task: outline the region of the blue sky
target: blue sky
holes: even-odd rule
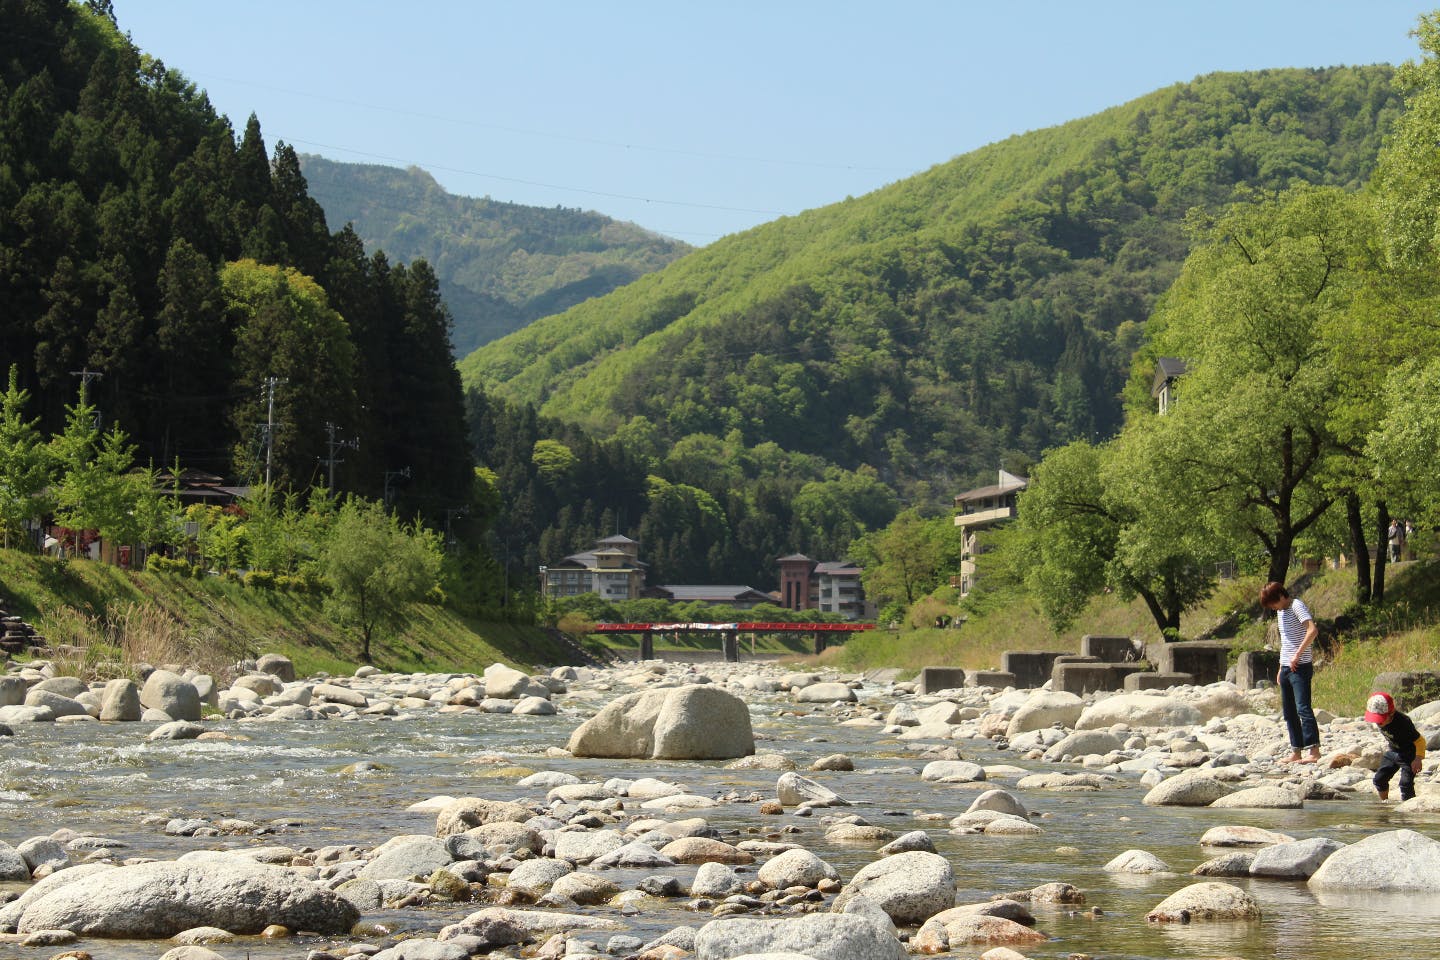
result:
[[[1007,2],[736,0],[706,4],[679,2],[551,2],[258,0],[226,5],[202,0],[113,0],[118,20],[140,47],[196,81],[239,130],[254,111],[272,149],[277,139],[336,160],[422,166],[453,193],[531,204],[593,209],[699,245],[774,218],[859,195],[1001,138],[1101,111],[1161,87],[1212,71],[1404,61],[1418,53],[1409,32],[1429,5],[1398,0],[1200,2]]]

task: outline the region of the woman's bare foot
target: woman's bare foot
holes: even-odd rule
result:
[[[1279,762],[1288,764],[1291,763],[1296,763],[1301,761],[1301,755],[1297,750],[1289,756],[1281,759]]]
[[[1311,764],[1318,763],[1320,756],[1318,748],[1316,749],[1312,749],[1305,757],[1298,759],[1298,762],[1304,764]]]

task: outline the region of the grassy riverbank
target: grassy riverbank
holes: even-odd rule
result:
[[[9,610],[31,622],[53,644],[77,649],[66,659],[75,672],[115,672],[115,664],[183,662],[214,668],[265,652],[282,653],[293,660],[299,673],[351,674],[359,663],[360,639],[326,615],[320,596],[249,587],[216,577],[196,579],[170,574],[125,571],[110,565],[88,561],[57,562],[32,555],[0,550],[0,596],[9,602]],[[417,604],[400,636],[377,638],[372,646],[372,661],[383,670],[413,672],[477,671],[499,660],[523,667],[561,662],[569,657],[540,628],[471,620],[443,606]]]
[[[1316,672],[1315,705],[1341,715],[1358,714],[1376,673],[1394,670],[1434,670],[1440,662],[1440,561],[1414,562],[1388,567],[1387,603],[1375,610],[1352,608],[1354,576],[1351,570],[1323,571],[1297,590],[1318,617],[1328,621],[1346,612],[1357,619],[1354,626],[1342,633],[1334,657]],[[807,661],[855,671],[894,667],[911,674],[928,665],[960,666],[969,669],[997,669],[1004,650],[1061,650],[1078,652],[1083,634],[1119,634],[1154,639],[1158,631],[1141,601],[1125,603],[1108,596],[1095,599],[1071,629],[1056,634],[1032,602],[1021,597],[990,607],[958,628],[882,630],[856,636],[840,647]],[[1243,650],[1263,647],[1269,622],[1258,619],[1258,577],[1228,581],[1214,596],[1182,619],[1182,634],[1188,638],[1211,631]]]

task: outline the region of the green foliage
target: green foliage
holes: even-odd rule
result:
[[[407,526],[385,511],[383,505],[351,497],[339,505],[333,527],[321,550],[318,567],[331,589],[326,605],[340,622],[355,625],[361,636],[361,660],[370,663],[372,638],[378,633],[391,633],[402,626],[411,604],[424,598],[434,587],[441,571],[442,557],[439,535],[422,527]]]
[[[961,534],[949,517],[926,519],[911,509],[902,513],[886,528],[862,536],[851,545],[849,554],[863,569],[862,579],[867,599],[881,607],[881,620],[903,619],[905,609],[959,572],[963,542]],[[899,615],[895,615],[891,605],[898,605]]]
[[[368,245],[382,247],[401,261],[423,258],[436,265],[441,292],[456,317],[452,338],[456,354],[463,356],[483,344],[518,329],[538,318],[560,312],[583,300],[605,294],[671,262],[689,249],[686,245],[593,212],[559,207],[545,208],[450,195],[422,170],[337,162],[307,155],[302,160],[310,194],[323,206],[331,223],[351,223]]]
[[[1216,212],[1252,187],[1275,191],[1300,180],[1352,189],[1362,183],[1399,105],[1384,67],[1214,75],[1176,86],[1086,119],[1008,139],[856,200],[806,212],[712,244],[647,277],[484,347],[461,362],[466,381],[560,419],[640,441],[636,456],[663,456],[693,436],[736,437],[741,451],[769,443],[853,471],[866,464],[905,501],[938,509],[958,485],[991,472],[1012,451],[1036,458],[1052,445],[1113,434],[1122,422],[1120,395],[1141,322],[1176,275],[1189,246],[1181,220],[1194,205]],[[736,472],[730,468],[705,487],[713,496]],[[699,486],[692,476],[666,475]]]
[[[18,367],[12,364],[9,369],[8,386],[4,394],[0,396],[0,542],[8,550],[12,538],[25,522],[39,519],[44,514],[47,504],[44,494],[50,482],[51,456],[38,429],[38,420],[26,420],[25,415],[30,393],[18,386]]]

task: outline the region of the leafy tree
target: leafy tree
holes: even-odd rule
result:
[[[960,535],[949,517],[926,519],[913,509],[902,512],[885,528],[862,536],[851,545],[848,556],[863,568],[862,579],[867,598],[882,607],[897,602],[910,605],[942,584],[950,576],[959,572],[962,543]]]
[[[1156,483],[1144,460],[1156,452],[1129,438],[1099,447],[1079,441],[1050,452],[1032,472],[1029,485],[1019,500],[1019,527],[1027,545],[1025,582],[1056,630],[1065,630],[1093,596],[1112,590],[1124,599],[1141,596],[1161,635],[1175,636],[1183,612],[1215,589],[1214,556],[1206,550],[1211,538],[1188,515],[1187,505],[1166,497],[1166,488]]]
[[[10,548],[12,535],[24,523],[42,516],[47,506],[43,495],[50,482],[51,456],[37,427],[38,419],[26,420],[25,413],[30,394],[18,386],[18,367],[10,365],[7,391],[0,398],[0,536],[6,549]]]
[[[320,554],[320,569],[331,590],[326,603],[340,622],[354,625],[361,635],[361,659],[370,663],[372,637],[399,629],[411,604],[421,599],[435,586],[441,571],[442,554],[439,536],[432,531],[403,524],[379,503],[349,496],[339,507],[334,526]]]
[[[1347,304],[1344,275],[1354,241],[1347,197],[1337,191],[1299,187],[1260,202],[1234,207],[1219,219],[1194,218],[1199,244],[1153,320],[1157,354],[1182,357],[1188,365],[1177,407],[1165,416],[1143,415],[1132,427],[1151,434],[1156,482],[1188,499],[1193,515],[1244,557],[1263,549],[1269,579],[1284,581],[1295,540],[1328,510],[1336,495],[1332,482],[1341,450],[1332,421],[1338,376],[1324,337],[1325,321]]]

